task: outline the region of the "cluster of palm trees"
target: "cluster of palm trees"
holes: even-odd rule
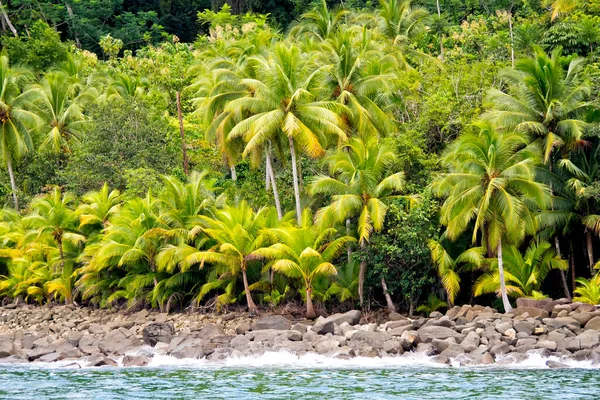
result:
[[[463,135],[447,150],[442,161],[448,170],[434,181],[432,190],[444,199],[441,209],[441,222],[447,227],[440,240],[431,243],[432,254],[442,277],[449,299],[453,300],[459,290],[460,270],[485,269],[472,288],[475,295],[496,292],[501,297],[505,311],[511,311],[509,296],[545,297],[541,291],[542,282],[551,270],[558,270],[565,297],[571,297],[565,274],[570,264],[563,259],[560,244],[563,239],[573,244],[568,236],[580,228],[586,236],[590,273],[594,274],[594,254],[592,233],[599,233],[593,199],[586,193],[591,183],[590,174],[594,174],[598,144],[597,138],[585,133],[596,125],[595,114],[597,105],[589,99],[590,88],[581,75],[584,59],[574,58],[564,69],[560,49],[555,49],[550,56],[538,48],[534,57],[517,61],[515,68],[504,70],[503,75],[508,85],[504,90],[492,89],[487,97],[492,106],[473,127],[474,132]],[[585,289],[598,284],[598,277],[588,280],[575,278],[575,266],[572,262],[572,281],[581,283],[582,287],[575,289],[576,299],[596,304],[600,299]],[[471,241],[476,246],[454,257],[445,248],[468,230],[472,232]]]
[[[432,63],[443,71],[443,47],[438,60],[415,49],[414,39],[436,21],[408,0],[382,0],[376,13],[362,13],[329,9],[325,2],[302,17],[286,36],[251,23],[215,36],[209,44],[192,52],[179,42],[196,62],[183,78],[160,73],[156,80],[176,90],[181,136],[185,140],[180,93],[188,103],[189,120],[200,120],[208,140],[213,141],[232,180],[236,182],[238,165],[247,157],[252,167],[264,167],[265,187],[272,192],[273,207],[253,207],[248,192],[227,200],[215,180],[218,171],[192,172],[185,177],[163,176],[163,190],[138,199],[105,186],[80,198],[56,188],[34,199],[22,213],[13,171],[24,153],[35,149],[66,154],[74,140],[85,140],[81,127],[87,123],[86,108],[95,102],[117,103],[126,97],[160,97],[157,83],[153,94],[140,76],[123,72],[114,59],[105,64],[112,74],[89,74],[89,65],[73,55],[65,64],[36,78],[32,72],[11,66],[5,55],[0,60],[0,97],[1,151],[11,179],[14,210],[4,209],[0,219],[0,255],[9,272],[0,279],[0,296],[29,301],[84,302],[103,306],[122,303],[147,305],[165,310],[191,305],[224,307],[245,298],[249,311],[257,312],[257,303],[279,304],[286,296],[304,299],[307,317],[316,317],[313,299],[364,303],[371,236],[384,229],[389,203],[396,200],[409,207],[420,200],[404,192],[406,176],[397,167],[397,152],[386,136],[399,133],[405,105],[401,96],[402,76],[420,63]],[[576,294],[581,301],[600,303],[600,278],[578,279],[574,265],[563,258],[561,248],[580,227],[586,240],[590,276],[595,273],[593,242],[600,229],[595,203],[600,141],[588,134],[599,115],[583,76],[583,60],[575,57],[565,69],[559,48],[549,55],[537,48],[533,57],[522,59],[501,75],[506,86],[489,91],[489,109],[446,150],[441,159],[442,172],[429,187],[442,201],[439,218],[446,231],[428,245],[450,305],[458,298],[464,272],[476,273],[471,293],[476,296],[497,292],[507,312],[511,309],[510,296],[543,297],[543,281],[550,273],[559,275],[565,296]],[[283,180],[278,168],[291,168],[294,210],[285,210],[279,193]],[[139,61],[132,57],[123,63],[153,69],[155,60]],[[395,309],[383,275],[380,282],[389,310]],[[570,267],[572,282],[581,285],[570,291],[566,273]],[[318,159],[320,163],[303,163],[303,158]],[[461,248],[464,237],[473,245]],[[307,164],[317,171],[302,171]]]

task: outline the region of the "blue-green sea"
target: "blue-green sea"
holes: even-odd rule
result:
[[[258,363],[249,359],[243,362],[223,363],[190,362],[186,363],[169,362],[141,368],[121,368],[113,367],[91,368],[51,365],[0,365],[0,399],[108,399],[329,399],[528,399],[600,399],[600,369],[586,368],[552,369],[525,366],[503,367],[440,367],[425,363],[395,362],[372,360],[362,366],[360,360],[349,363],[336,361],[329,364],[322,360],[315,362]]]

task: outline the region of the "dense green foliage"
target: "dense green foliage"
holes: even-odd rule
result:
[[[221,310],[238,303],[254,311],[302,301],[310,318],[321,312],[360,306],[427,312],[474,299],[510,310],[516,297],[571,296],[590,303],[600,302],[600,275],[596,275],[600,192],[600,105],[597,98],[600,87],[600,3],[596,0],[566,2],[389,0],[371,1],[246,0],[110,1],[99,2],[10,0],[0,4],[2,26],[0,72],[0,147],[1,151],[0,198],[5,207],[0,216],[0,295],[5,301],[70,302],[102,306],[149,306],[165,311],[195,307]]]

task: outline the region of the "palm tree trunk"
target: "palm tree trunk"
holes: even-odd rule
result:
[[[2,14],[3,17],[9,28],[12,32],[15,37],[18,37],[18,33],[11,21],[1,0],[0,1],[0,7]]]
[[[366,255],[364,254],[366,250],[366,241],[362,240],[360,246],[362,252],[363,252],[359,270],[359,277],[358,288],[360,305],[362,306],[364,302],[364,284],[367,265]]]
[[[236,182],[237,180],[237,175],[236,171],[235,166],[230,166],[230,170],[231,176],[232,181]]]
[[[347,245],[347,260],[349,264],[351,261],[351,256],[352,252],[351,245],[349,242]],[[349,218],[348,219],[347,217],[345,226],[346,228],[346,234],[347,236],[351,236],[350,224],[351,222]]]
[[[271,155],[270,156],[271,150],[271,144],[269,140],[269,142],[266,157],[267,172],[272,189],[279,221],[281,220],[283,215],[278,191],[274,173],[272,166]]]
[[[587,252],[589,264],[590,274],[591,272],[593,276],[594,270],[594,256],[593,245],[592,236],[590,231],[587,227],[585,228],[586,240]]]
[[[511,54],[511,58],[512,68],[516,67],[515,66],[515,62],[514,41],[513,29],[512,18],[512,8],[511,6],[511,11],[509,11],[508,16],[509,30],[510,36]]]
[[[62,237],[58,237],[57,241],[59,252],[60,258],[63,262],[64,264],[64,255],[63,242]]]
[[[302,222],[302,213],[300,201],[300,194],[298,174],[298,169],[295,150],[293,139],[290,135],[288,138],[289,140],[292,162],[292,167],[293,177],[294,191],[296,206],[297,222],[300,226]]]
[[[75,27],[75,16],[71,6],[67,1],[65,1],[65,5],[69,18],[71,21],[71,25],[75,39],[76,45],[77,48],[81,49],[81,43],[78,35],[77,30]]]
[[[506,289],[503,262],[502,250],[501,239],[499,239],[497,247],[498,266],[499,272],[500,283],[501,295],[504,308],[506,313],[512,312],[512,307],[508,298]]]
[[[248,307],[251,314],[253,314],[257,311],[257,307],[254,302],[251,295],[248,282],[246,270],[245,265],[242,269],[243,281]]]
[[[388,288],[384,277],[382,275],[381,279],[381,283],[383,291],[386,301],[388,310],[391,312],[396,312],[397,310],[396,306],[394,304],[388,291]]]
[[[186,175],[189,175],[188,159],[187,154],[187,148],[184,129],[183,118],[181,106],[180,91],[176,91],[176,101],[178,116],[181,142],[182,150],[183,166],[183,170]]]
[[[575,261],[575,257],[573,249],[573,244],[574,243],[570,242],[570,262],[572,286],[572,289],[573,293],[576,288],[576,278],[577,278],[576,274]]]
[[[307,308],[306,317],[308,319],[315,319],[316,317],[316,312],[315,312],[312,300],[312,289],[309,285],[306,290],[306,304]]]
[[[571,301],[571,294],[570,294],[567,282],[566,275],[564,270],[560,269],[559,271],[562,285],[565,297],[566,298],[570,301]],[[558,258],[562,258],[559,239],[557,234],[554,239],[555,239],[555,247]]]
[[[8,155],[7,158],[7,167],[10,179],[12,193],[14,202],[15,210],[19,211],[19,205],[17,193],[17,188],[16,186],[14,173],[12,164],[12,160],[10,155]]]

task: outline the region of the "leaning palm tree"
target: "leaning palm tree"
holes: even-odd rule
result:
[[[382,230],[387,210],[386,202],[395,197],[394,193],[402,190],[404,183],[404,172],[391,173],[390,168],[396,157],[394,150],[388,146],[380,144],[374,137],[365,141],[355,137],[341,149],[327,157],[330,176],[321,175],[316,177],[310,186],[309,191],[312,195],[320,194],[331,195],[332,203],[317,212],[317,220],[325,226],[329,226],[336,222],[355,220],[357,225],[357,235],[362,250],[366,250],[372,233]],[[359,273],[359,298],[362,305],[364,298],[364,284],[367,262],[366,257],[361,263]]]
[[[503,263],[502,243],[510,242],[516,245],[521,241],[526,233],[535,233],[537,228],[534,212],[550,204],[550,187],[535,181],[536,167],[540,159],[539,147],[534,144],[528,145],[528,138],[522,134],[510,132],[500,133],[488,123],[482,122],[475,125],[480,131],[476,134],[470,134],[460,137],[444,156],[443,163],[449,172],[440,175],[432,185],[435,194],[445,199],[441,209],[440,222],[448,227],[446,232],[448,239],[454,240],[465,231],[472,228],[472,242],[476,243],[480,239],[487,252],[497,254],[500,291],[505,311],[509,312],[512,308],[507,295]]]
[[[328,276],[338,274],[333,262],[344,250],[345,246],[356,239],[349,236],[334,238],[336,231],[332,228],[321,230],[318,226],[313,224],[312,215],[309,210],[305,209],[301,226],[273,229],[272,231],[279,242],[268,247],[255,250],[250,256],[270,260],[265,269],[271,268],[291,278],[300,278],[305,289],[306,313],[306,318],[312,319],[317,318],[312,301],[313,293],[313,283],[318,277],[323,275]]]
[[[195,251],[185,257],[181,264],[184,269],[198,264],[202,267],[205,263],[216,264],[217,268],[224,267],[224,272],[230,277],[237,277],[241,274],[249,311],[253,314],[257,312],[257,307],[252,298],[249,286],[247,271],[251,253],[269,244],[272,236],[264,230],[268,209],[262,208],[256,212],[243,200],[236,206],[228,206],[214,212],[214,219],[209,217],[201,216],[201,225],[191,233],[203,233],[216,243],[208,250]]]
[[[506,289],[509,294],[518,297],[547,297],[542,295],[541,286],[546,277],[551,270],[565,270],[568,266],[567,261],[558,257],[556,251],[550,243],[533,241],[523,255],[516,246],[509,246],[505,249],[503,262],[505,269]],[[499,293],[500,281],[497,261],[493,260],[490,264],[487,272],[478,279],[474,286],[474,295],[478,296],[488,293]]]
[[[20,88],[24,81],[28,80],[31,75],[30,71],[10,66],[8,57],[1,55],[0,61],[0,150],[9,174],[15,209],[19,209],[17,190],[14,173],[14,163],[19,161],[24,153],[33,149],[33,143],[29,131],[36,126],[38,122],[36,115],[29,109],[30,105],[23,97]]]
[[[583,145],[582,136],[586,125],[582,118],[582,114],[590,105],[586,100],[590,93],[590,86],[581,80],[581,74],[584,58],[576,58],[571,61],[565,73],[561,63],[561,48],[557,47],[550,56],[536,46],[534,57],[517,60],[515,68],[503,70],[503,76],[509,84],[509,92],[505,93],[497,89],[490,90],[488,97],[493,105],[491,110],[484,114],[483,118],[490,121],[499,128],[506,130],[515,130],[532,135],[540,140],[542,144],[544,162],[552,167],[551,156],[556,149],[570,151]]]
[[[224,111],[239,109],[246,111],[246,118],[239,122],[229,133],[230,140],[242,136],[246,143],[244,156],[251,154],[261,148],[265,148],[269,142],[278,143],[281,138],[286,138],[290,149],[297,220],[300,225],[302,217],[297,155],[300,151],[314,158],[324,156],[326,145],[346,140],[345,124],[338,111],[342,108],[337,102],[320,100],[315,94],[320,82],[320,75],[326,67],[314,68],[311,63],[295,44],[282,43],[277,45],[269,59],[261,57],[254,59],[258,78],[243,80],[253,93],[252,97],[244,97],[230,102]]]

